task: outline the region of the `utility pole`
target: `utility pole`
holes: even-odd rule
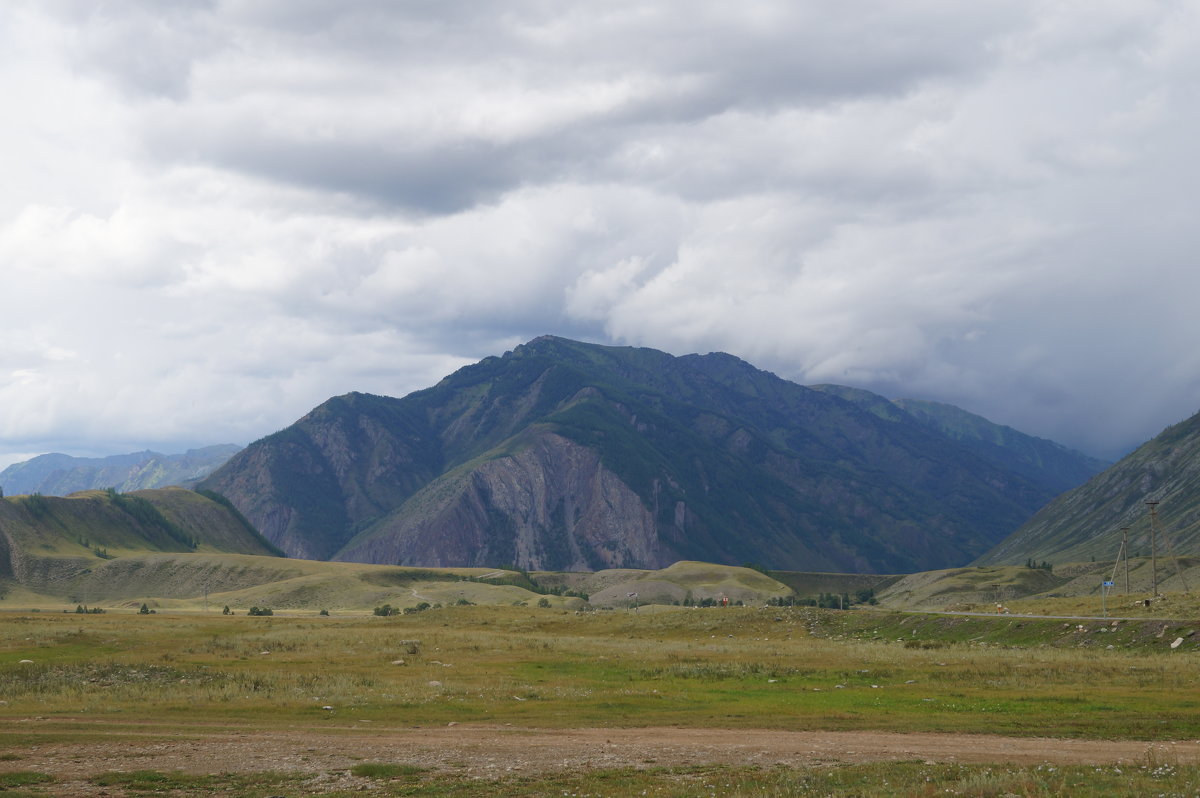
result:
[[[1125,585],[1126,595],[1130,594],[1129,565],[1129,559],[1128,546],[1127,542],[1128,538],[1129,526],[1121,529],[1123,536],[1122,549],[1124,553],[1125,563]]]
[[[1152,596],[1158,598],[1157,566],[1156,549],[1156,521],[1158,501],[1145,501],[1144,504],[1149,507],[1150,513],[1150,531],[1152,562]]]

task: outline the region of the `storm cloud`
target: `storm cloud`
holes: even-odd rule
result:
[[[804,4],[780,2],[571,4],[280,0],[105,4],[20,0],[0,6],[0,79],[8,120],[0,129],[6,176],[0,195],[0,464],[47,450],[86,454],[250,440],[284,426],[327,397],[354,389],[397,396],[431,384],[454,368],[544,333],[684,352],[726,350],[800,383],[833,382],[954,403],[999,422],[1112,458],[1200,408],[1196,199],[1200,15],[1194,3],[956,2]]]

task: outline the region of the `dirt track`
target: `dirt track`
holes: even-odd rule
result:
[[[21,768],[49,773],[61,778],[79,778],[114,770],[182,770],[194,773],[276,771],[315,773],[346,769],[362,761],[401,762],[478,777],[572,769],[662,766],[711,763],[751,765],[804,765],[916,759],[933,762],[1093,764],[1163,762],[1200,764],[1200,741],[1153,742],[1080,740],[955,734],[650,728],[646,729],[526,729],[498,726],[457,725],[436,728],[348,730],[344,733],[266,732],[215,733],[200,739],[167,738],[149,744],[143,740],[41,745],[9,750],[21,755]]]

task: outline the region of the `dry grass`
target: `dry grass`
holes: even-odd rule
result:
[[[913,645],[913,639],[857,639],[852,635],[811,636],[823,619],[847,617],[813,611],[709,609],[650,614],[622,612],[582,613],[522,607],[449,607],[408,616],[322,618],[173,615],[0,615],[0,692],[3,716],[138,718],[185,727],[192,722],[335,726],[352,713],[357,720],[438,724],[454,721],[496,722],[530,726],[594,725],[925,730],[1150,739],[1200,736],[1200,669],[1191,653],[988,646],[986,640],[923,640],[932,647]]]

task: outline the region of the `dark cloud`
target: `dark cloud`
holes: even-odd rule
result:
[[[588,4],[259,0],[99,4],[59,0],[0,6],[0,81],[12,110],[0,142],[14,157],[0,193],[0,252],[6,300],[0,355],[0,448],[24,454],[44,446],[96,453],[132,442],[247,440],[288,423],[325,397],[352,389],[397,394],[429,385],[452,368],[546,332],[676,351],[727,350],[798,381],[852,383],[890,394],[948,400],[1007,424],[1109,456],[1200,408],[1200,361],[1182,344],[1200,333],[1190,305],[1200,285],[1190,191],[1200,169],[1193,155],[1200,81],[1199,12],[1185,4],[1148,8],[1007,2],[810,5],[779,2]]]

